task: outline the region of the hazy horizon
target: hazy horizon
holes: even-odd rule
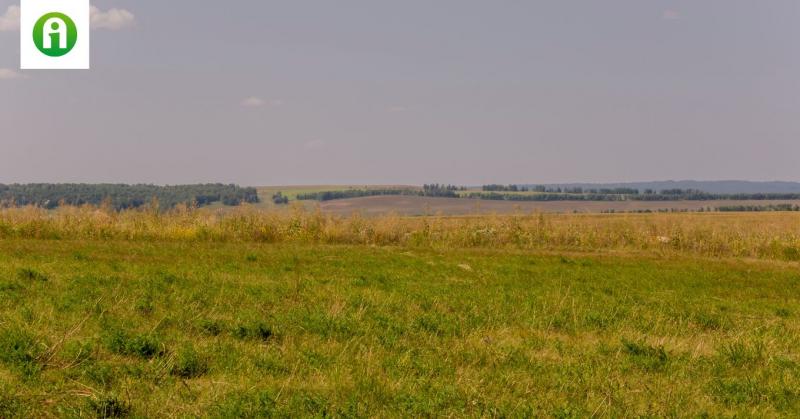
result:
[[[221,5],[207,1],[136,2],[131,0],[94,0],[91,71],[19,71],[19,33],[14,24],[14,0],[0,0],[0,183],[56,182],[177,184],[215,182],[246,185],[395,184],[450,183],[462,185],[507,184],[623,183],[687,179],[700,180],[800,181],[800,56],[798,52],[800,2],[783,0],[765,3],[746,0],[670,1],[613,0],[602,2],[448,0],[434,3],[415,0],[394,3],[358,1],[251,2]]]

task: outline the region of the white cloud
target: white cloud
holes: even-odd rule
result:
[[[680,12],[673,10],[665,10],[662,14],[662,18],[665,20],[677,20],[681,19],[682,16]]]
[[[135,26],[136,19],[134,14],[127,10],[113,8],[106,11],[101,10],[95,6],[91,6],[90,12],[91,14],[91,25],[92,29],[120,30]],[[5,13],[0,16],[0,31],[15,31],[19,29],[20,21],[20,6],[13,5],[8,7]]]
[[[9,6],[4,14],[0,15],[0,31],[15,31],[19,29],[20,23],[20,10],[19,6],[12,5]]]
[[[0,68],[0,80],[7,80],[25,78],[26,76],[14,70],[6,68]]]
[[[275,99],[267,101],[259,97],[252,96],[244,99],[241,103],[241,106],[254,108],[259,107],[269,106],[274,107],[279,107],[283,105],[283,101],[281,100]]]
[[[248,97],[241,102],[242,107],[262,107],[266,105],[266,103],[263,99],[256,97]]]
[[[327,143],[325,141],[317,139],[318,140],[313,140],[306,143],[303,145],[304,150],[309,151],[320,150],[326,148]]]
[[[135,25],[136,21],[135,15],[128,10],[112,8],[107,11],[103,11],[92,5],[90,10],[91,16],[91,25],[92,29],[120,30],[132,27]]]

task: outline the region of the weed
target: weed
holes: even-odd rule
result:
[[[171,372],[173,375],[184,378],[193,378],[198,377],[204,374],[208,371],[208,365],[206,360],[190,345],[186,345],[177,352]]]
[[[33,376],[43,368],[39,360],[43,353],[41,345],[39,346],[33,336],[22,330],[17,328],[10,329],[0,329],[0,362],[17,371],[26,376]]]
[[[750,378],[739,379],[735,378],[733,379],[717,379],[712,384],[711,391],[713,395],[727,405],[750,404],[754,404],[768,397],[766,390],[756,381]]]
[[[723,344],[719,351],[719,355],[729,362],[732,366],[739,367],[753,366],[763,362],[765,355],[765,346],[762,341],[758,341],[748,344],[739,341],[731,343]]]
[[[693,318],[693,322],[697,325],[703,330],[708,331],[715,331],[725,329],[724,324],[722,318],[719,316],[706,313],[696,313]]]
[[[83,375],[90,380],[106,389],[110,388],[115,383],[118,373],[112,366],[105,363],[93,363],[86,365],[83,369]]]
[[[623,346],[625,351],[636,365],[646,370],[653,371],[658,371],[664,369],[669,360],[669,356],[662,346],[654,347],[643,342],[637,343],[623,340]]]
[[[148,316],[152,314],[155,308],[152,296],[149,293],[136,301],[135,307],[136,311],[140,313],[141,315]]]
[[[552,417],[556,419],[575,419],[579,418],[586,417],[587,412],[581,412],[581,410],[572,406],[562,406],[558,408],[552,412]]]
[[[266,341],[273,337],[273,330],[267,325],[261,322],[251,322],[253,323],[239,324],[232,332],[233,336],[239,339],[248,339]]]
[[[26,417],[22,412],[26,409],[22,398],[16,395],[8,388],[4,386],[0,386],[0,418],[9,418]]]
[[[269,418],[277,415],[276,395],[268,391],[259,391],[257,392],[236,392],[227,394],[220,403],[216,404],[211,410],[212,416],[216,417],[227,418],[241,417],[242,418]]]
[[[28,268],[20,268],[17,275],[19,279],[29,281],[47,282],[49,280],[48,276],[42,273],[32,269]]]
[[[88,407],[99,417],[104,418],[118,418],[128,416],[131,411],[131,406],[126,402],[117,396],[112,394],[109,394],[98,397],[88,399]]]
[[[800,261],[800,248],[792,246],[789,246],[784,248],[783,255],[784,259],[790,261]]]
[[[197,328],[200,332],[202,334],[209,336],[217,336],[221,334],[225,328],[224,324],[218,321],[214,320],[207,319],[203,319],[197,322]]]
[[[285,361],[281,360],[279,356],[271,353],[266,353],[255,360],[255,366],[261,370],[273,375],[285,375],[290,372],[290,368],[286,365]]]
[[[154,357],[163,355],[165,351],[163,344],[155,337],[149,334],[133,335],[127,333],[121,330],[113,330],[106,336],[106,346],[111,351],[123,355],[137,356],[144,359],[149,359]]]

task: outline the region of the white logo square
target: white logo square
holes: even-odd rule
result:
[[[21,69],[90,69],[90,0],[21,0],[20,26],[21,58]]]

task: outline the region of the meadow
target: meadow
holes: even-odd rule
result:
[[[248,207],[222,212],[181,207],[171,211],[122,211],[85,207],[46,211],[34,208],[0,209],[0,417],[532,417],[588,417],[695,416],[798,417],[800,406],[800,213],[566,215],[546,214],[468,217],[339,217],[297,207],[288,211],[267,212]]]

